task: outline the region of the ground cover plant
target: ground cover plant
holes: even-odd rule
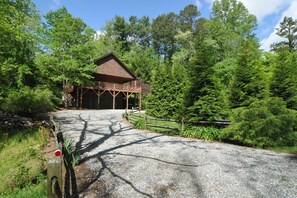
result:
[[[1,163],[0,170],[0,197],[35,197],[37,198],[46,196],[46,179],[44,173],[46,161],[42,152],[42,147],[47,143],[48,139],[46,129],[42,128],[36,128],[32,129],[28,129],[19,131],[9,132],[1,132],[0,145],[0,159]]]

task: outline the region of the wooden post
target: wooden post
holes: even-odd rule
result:
[[[141,107],[142,100],[142,96],[141,95],[142,89],[140,85],[139,101],[139,112],[141,110],[142,106]]]
[[[83,95],[82,91],[83,93],[83,88],[79,89],[81,90],[80,95],[80,109],[82,109],[82,101]]]
[[[49,160],[47,166],[47,196],[50,198],[62,198],[62,191],[61,193],[62,186],[62,162],[60,157],[56,157]]]
[[[98,96],[97,94],[98,98],[98,109],[100,109],[100,87],[98,90]]]
[[[115,101],[116,97],[115,92],[115,83],[114,83],[113,96],[113,109],[115,109]]]
[[[181,130],[183,134],[184,131],[184,117],[182,117],[182,123]]]
[[[128,111],[129,99],[129,92],[125,93],[127,94],[126,97],[126,108]]]
[[[79,103],[79,87],[77,85],[77,89],[76,102],[76,107],[77,109],[79,105],[78,101]]]
[[[144,118],[145,128],[147,128],[147,115],[145,113]]]

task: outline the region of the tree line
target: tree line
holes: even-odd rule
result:
[[[260,48],[260,43],[254,32],[257,27],[257,20],[239,0],[215,0],[209,18],[200,17],[200,13],[196,6],[191,4],[182,9],[179,13],[165,13],[153,19],[146,16],[141,17],[131,16],[127,19],[118,15],[108,22],[99,35],[81,19],[73,17],[64,6],[41,16],[33,3],[29,0],[1,0],[0,21],[0,65],[0,107],[2,112],[15,113],[31,117],[38,112],[45,112],[62,103],[63,89],[69,84],[85,84],[92,78],[91,74],[95,70],[94,59],[111,52],[115,53],[142,81],[151,85],[151,93],[145,97],[146,113],[156,117],[180,119],[184,118],[191,121],[225,119],[230,119],[235,123],[222,132],[225,139],[247,145],[263,147],[285,145],[293,146],[297,141],[297,120],[296,116],[297,104],[297,20],[286,16],[277,29],[277,34],[285,39],[281,42],[271,44],[271,52],[263,52]]]

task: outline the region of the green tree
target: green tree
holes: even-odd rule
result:
[[[249,105],[253,102],[258,99],[262,99],[268,96],[268,89],[267,84],[263,75],[263,71],[259,66],[258,60],[260,59],[260,53],[258,43],[251,39],[246,41],[242,42],[240,51],[237,60],[237,66],[231,83],[230,94],[229,99],[232,107],[235,108]]]
[[[150,83],[152,74],[152,72],[157,65],[159,64],[159,60],[152,47],[151,47],[144,49],[139,45],[136,45],[131,48],[130,52],[125,54],[122,59],[127,65],[131,71],[136,74],[136,76],[140,78],[144,83]]]
[[[270,85],[270,90],[273,96],[282,98],[285,101],[288,108],[297,110],[297,53],[291,53],[287,51],[285,51],[277,53],[277,58],[275,63],[275,67],[272,78],[272,81]]]
[[[190,4],[191,5],[187,5],[184,9],[180,11],[179,16],[180,23],[181,27],[181,31],[185,32],[186,31],[193,31],[194,26],[197,20],[197,17],[200,16],[200,12],[198,10],[196,5]]]
[[[215,76],[213,67],[217,61],[216,53],[219,48],[216,42],[212,38],[211,40],[206,33],[205,37],[197,37],[196,44],[196,52],[192,60],[192,65],[189,69],[190,80],[190,84],[186,94],[185,103],[187,110],[187,120],[195,121],[206,120],[213,120],[225,117],[225,112],[226,105],[221,90],[218,79]]]
[[[118,45],[120,45],[121,50],[124,51],[129,51],[131,43],[128,39],[130,33],[130,29],[129,25],[126,21],[124,17],[116,15],[112,20],[108,22],[105,28],[107,36],[116,38],[117,44]]]
[[[291,17],[284,17],[283,21],[279,23],[279,28],[276,28],[277,32],[277,35],[286,39],[286,41],[284,41],[272,44],[271,47],[273,51],[278,51],[282,49],[287,49],[292,52],[296,50],[297,40],[297,20],[293,20],[293,18]]]
[[[146,112],[150,115],[161,118],[179,118],[183,110],[183,101],[184,95],[183,97],[185,87],[184,83],[187,78],[187,74],[185,70],[182,65],[177,65],[173,67],[169,65],[162,64],[156,68],[153,72],[151,83],[151,93],[147,99],[147,107]]]
[[[45,20],[43,36],[45,51],[39,55],[37,62],[41,71],[43,81],[54,86],[54,90],[62,84],[63,84],[65,106],[67,106],[68,100],[66,88],[68,84],[84,84],[91,78],[91,74],[95,67],[93,62],[94,50],[94,31],[87,26],[80,18],[75,18],[69,13],[65,7],[63,7],[55,11],[51,11],[45,15]]]
[[[285,103],[282,99],[278,98],[266,98],[268,99],[256,101],[252,103],[247,107],[239,108],[235,110],[235,114],[232,123],[228,128],[224,129],[223,134],[225,140],[232,141],[236,143],[242,144],[250,146],[259,147],[263,148],[279,146],[296,146],[297,138],[297,115],[295,111],[290,110],[285,107]]]
[[[6,99],[11,91],[21,91],[24,86],[30,86],[32,87],[36,85],[36,77],[38,73],[35,62],[35,55],[38,50],[38,38],[36,33],[40,26],[40,16],[33,3],[29,0],[0,0],[0,66],[0,112],[4,108],[11,109],[6,103]]]
[[[40,21],[40,17],[33,3],[29,0],[23,0],[25,1],[18,0],[14,1],[10,0],[1,0],[0,3],[1,8],[0,11],[0,66],[0,96],[5,93],[7,88],[14,88],[21,87],[24,85],[34,86],[35,82],[34,74],[36,67],[34,63],[35,55],[38,49],[36,31],[39,27]]]
[[[158,16],[156,19],[153,19],[152,26],[152,32],[153,46],[156,52],[159,56],[164,56],[164,59],[167,60],[171,61],[171,59],[173,55],[176,50],[177,46],[176,47],[175,35],[177,35],[178,27],[178,16],[175,14],[171,12],[171,13]]]
[[[151,25],[149,17],[145,16],[142,17],[138,19],[136,16],[131,16],[129,19],[129,34],[130,40],[131,40],[135,43],[133,44],[137,44],[145,48],[149,47],[151,44]]]
[[[216,55],[222,60],[225,58],[232,58],[236,57],[238,52],[239,52],[241,41],[249,38],[254,37],[253,31],[256,27],[257,23],[256,17],[248,12],[247,8],[240,1],[234,0],[215,0],[213,4],[212,10],[212,14],[210,20],[205,27],[209,28],[213,39],[216,40],[220,48],[219,53]]]

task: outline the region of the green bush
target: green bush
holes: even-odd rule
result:
[[[233,124],[227,128],[223,130],[223,140],[230,141],[245,145],[263,148],[269,147],[284,146],[293,146],[297,144],[297,115],[296,111],[290,110],[286,108],[286,104],[282,99],[278,98],[267,98],[269,99],[253,102],[249,107],[236,109],[234,112]]]
[[[216,140],[220,140],[221,138],[221,130],[220,130],[216,128],[210,127],[205,127],[193,126],[180,133],[182,136],[187,137],[202,139],[213,141]]]
[[[33,88],[25,87],[19,90],[12,90],[4,100],[2,107],[5,112],[22,116],[30,117],[34,117],[40,114],[53,110],[54,106],[53,102],[52,101],[54,97],[53,96],[52,92],[47,89]]]
[[[145,123],[144,119],[139,119],[135,122],[134,126],[138,129],[146,129]]]

